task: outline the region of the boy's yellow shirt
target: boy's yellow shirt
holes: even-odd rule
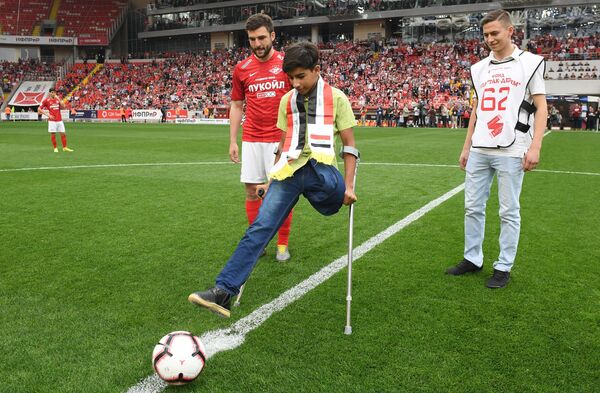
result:
[[[350,102],[344,93],[335,87],[332,87],[333,103],[333,118],[334,136],[339,136],[340,130],[344,130],[350,128],[355,127],[357,124]],[[293,91],[292,89],[282,97],[279,107],[278,116],[277,127],[287,133],[287,115],[286,111],[288,102]],[[304,146],[303,151],[299,158],[291,162],[292,173],[299,169],[306,164],[312,155],[308,139]],[[308,98],[305,98],[304,105],[308,114]],[[334,165],[337,169],[337,162],[334,161]]]

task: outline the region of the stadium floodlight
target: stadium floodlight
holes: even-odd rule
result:
[[[348,335],[352,335],[351,318],[352,286],[352,273],[353,251],[353,232],[354,210],[354,203],[349,206],[349,224],[348,247],[348,252],[347,256],[348,260],[347,293],[346,300],[347,304],[346,313],[346,323],[344,331],[344,334]],[[356,162],[353,183],[354,190],[356,186],[356,180],[359,162],[360,162],[360,153],[355,147],[344,146],[340,155],[342,158],[344,153],[353,154],[356,158]]]

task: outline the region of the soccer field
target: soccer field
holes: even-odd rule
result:
[[[344,336],[346,283],[345,268],[292,302],[284,293],[347,254],[348,210],[324,219],[304,199],[296,206],[290,241],[291,262],[277,263],[273,242],[249,279],[240,308],[232,308],[232,319],[222,319],[187,302],[188,293],[210,287],[247,227],[243,187],[239,182],[239,166],[228,162],[228,126],[65,123],[72,153],[53,153],[45,123],[0,123],[0,137],[0,389],[1,393],[176,392],[598,392],[600,388],[600,151],[600,133],[553,132],[545,136],[539,170],[526,174],[521,199],[522,230],[519,251],[509,286],[495,291],[484,287],[498,253],[498,203],[494,185],[487,212],[484,271],[467,277],[446,277],[444,269],[462,259],[463,235],[463,172],[456,166],[465,130],[356,128],[355,135],[363,160],[359,169],[355,210],[354,247],[364,247],[353,267],[353,335]],[[166,387],[152,377],[151,352],[164,333],[184,329],[204,337],[210,357],[200,379],[184,387]],[[440,205],[407,219],[399,230],[396,224],[436,199]],[[290,305],[278,308],[270,302],[282,296]],[[270,303],[278,311],[267,315],[259,307]],[[388,238],[383,231],[397,228]]]

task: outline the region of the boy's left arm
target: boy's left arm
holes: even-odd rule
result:
[[[356,170],[357,161],[355,156],[346,152],[343,156],[344,164],[344,176],[346,189],[343,203],[346,205],[350,205],[356,201],[357,199],[354,189],[354,181]],[[340,136],[343,146],[355,147],[355,141],[352,128],[348,128],[340,131]]]
[[[547,115],[548,111],[547,106],[546,96],[542,94],[533,95],[533,104],[535,105],[536,109],[534,120],[534,131],[533,140],[523,159],[523,167],[525,171],[529,171],[535,169],[539,162],[543,137],[546,129]]]

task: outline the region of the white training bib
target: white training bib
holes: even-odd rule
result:
[[[531,114],[536,110],[528,93],[529,83],[539,67],[544,64],[544,59],[540,56],[519,50],[515,50],[510,58],[502,61],[496,61],[491,56],[477,63],[471,67],[471,75],[475,91],[477,96],[476,121],[474,133],[472,139],[472,148],[490,148],[497,149],[510,147],[515,141],[517,131],[526,133],[533,125],[533,118]]]

